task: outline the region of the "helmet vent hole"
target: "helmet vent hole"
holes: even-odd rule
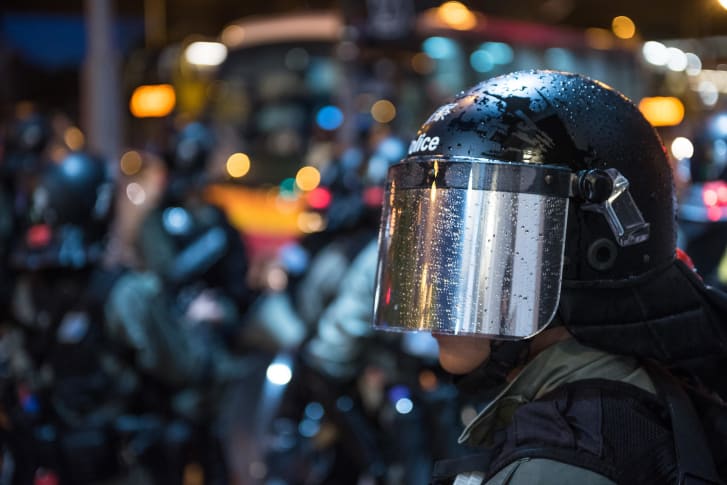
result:
[[[594,269],[598,271],[605,271],[612,268],[616,260],[617,250],[616,244],[607,239],[601,238],[593,242],[588,249],[587,257],[589,265]]]

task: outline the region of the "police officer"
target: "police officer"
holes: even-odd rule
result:
[[[381,230],[377,278],[375,327],[385,330],[432,332],[438,341],[440,365],[460,378],[462,389],[487,390],[498,386],[499,393],[466,428],[459,441],[485,450],[470,459],[444,463],[435,470],[435,483],[538,483],[599,484],[622,483],[720,483],[714,460],[724,461],[721,454],[712,454],[702,426],[684,389],[651,360],[680,369],[687,360],[725,355],[725,296],[707,287],[676,255],[672,175],[659,136],[627,98],[605,85],[576,74],[532,70],[493,78],[464,92],[435,111],[421,127],[404,160],[390,169]]]
[[[204,198],[204,191],[210,181],[205,169],[214,145],[214,138],[210,128],[199,122],[188,123],[174,138],[168,159],[169,165],[166,187],[159,206],[150,212],[143,221],[139,232],[138,247],[145,267],[156,274],[177,296],[180,309],[187,311],[192,319],[202,318],[215,325],[221,335],[229,340],[234,340],[242,315],[256,296],[247,283],[248,260],[246,248],[238,231],[233,228],[220,208],[209,203]]]
[[[681,243],[706,281],[723,289],[727,287],[727,260],[724,256],[727,243],[727,113],[721,112],[709,116],[697,123],[694,139],[694,153],[690,159],[680,162],[690,184],[682,190],[678,212],[679,224],[684,241]]]
[[[3,303],[1,312],[9,308],[9,301],[11,296],[14,276],[13,271],[6,265],[17,233],[23,232],[31,202],[32,192],[39,173],[46,162],[44,154],[50,138],[50,130],[46,118],[36,112],[14,120],[7,126],[0,153],[0,258],[2,258],[2,278],[0,278],[0,298]]]
[[[255,295],[246,283],[247,253],[240,235],[229,223],[222,211],[204,200],[204,190],[209,182],[205,169],[214,144],[211,131],[202,123],[194,122],[185,126],[174,139],[169,157],[169,173],[161,203],[145,217],[139,230],[138,247],[146,271],[127,273],[113,288],[106,309],[110,334],[132,351],[136,366],[168,390],[168,405],[172,416],[186,428],[186,436],[168,437],[178,441],[179,450],[173,453],[177,462],[191,456],[202,468],[206,483],[228,483],[228,470],[217,419],[221,415],[222,397],[230,383],[246,377],[252,370],[249,360],[235,353],[243,314]],[[158,480],[164,484],[182,481],[181,468],[159,467]]]
[[[31,203],[30,198],[33,186],[40,171],[46,161],[45,152],[51,137],[51,131],[47,119],[39,113],[33,113],[16,120],[8,127],[4,142],[2,162],[0,168],[3,184],[9,190],[13,197],[13,204],[16,216],[19,217],[26,214]]]
[[[138,390],[138,378],[107,338],[104,324],[103,303],[115,279],[114,273],[97,267],[103,253],[108,222],[112,206],[112,186],[103,161],[84,153],[76,152],[41,170],[31,198],[26,220],[18,234],[10,257],[10,264],[18,273],[11,310],[14,327],[4,327],[2,333],[2,366],[12,380],[11,393],[3,396],[10,423],[8,437],[16,465],[14,478],[19,483],[29,483],[41,473],[54,475],[62,483],[88,483],[113,477],[120,473],[120,444],[114,438],[114,421],[129,410]]]

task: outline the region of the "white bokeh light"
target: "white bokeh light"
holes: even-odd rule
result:
[[[211,67],[220,65],[227,57],[227,48],[224,44],[217,42],[203,42],[200,41],[191,43],[185,50],[184,54],[186,61],[191,64],[199,66],[207,66]]]
[[[666,65],[669,60],[669,53],[666,46],[660,42],[652,41],[647,41],[642,48],[642,52],[646,61],[651,64],[661,66]]]
[[[703,104],[709,107],[714,106],[717,102],[719,98],[719,92],[717,88],[713,82],[709,81],[700,81],[698,88],[698,93]]]
[[[147,196],[145,190],[139,183],[133,182],[126,185],[126,193],[127,197],[131,203],[138,206],[143,204],[146,200]]]
[[[684,137],[677,137],[672,141],[671,146],[671,153],[677,160],[681,160],[691,158],[694,152],[694,148],[692,142],[688,138]]]
[[[273,384],[281,386],[289,383],[292,377],[292,372],[291,367],[283,363],[273,363],[268,366],[266,373],[267,380]]]
[[[702,68],[702,64],[701,60],[697,54],[691,53],[686,53],[687,60],[687,64],[686,73],[691,76],[696,76],[701,72]]]
[[[688,63],[688,59],[685,53],[681,50],[675,47],[669,47],[667,50],[669,57],[667,63],[667,68],[673,71],[678,72],[686,70]]]
[[[396,401],[395,406],[396,411],[401,414],[406,414],[410,413],[413,409],[413,402],[408,398],[401,398]]]

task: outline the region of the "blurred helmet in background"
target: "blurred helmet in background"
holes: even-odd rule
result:
[[[11,258],[14,266],[23,269],[69,268],[81,268],[98,261],[103,252],[105,239],[111,216],[113,201],[113,186],[106,163],[101,159],[84,152],[72,152],[56,164],[49,164],[43,171],[34,190],[23,239],[19,242]]]
[[[173,138],[171,152],[169,156],[170,167],[176,174],[198,174],[205,171],[207,163],[213,150],[215,141],[214,135],[211,129],[201,122],[196,121],[186,124]]]

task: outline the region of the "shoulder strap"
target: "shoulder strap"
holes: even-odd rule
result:
[[[662,368],[650,362],[645,365],[659,392],[664,398],[670,414],[674,438],[679,480],[678,485],[705,485],[722,484],[713,461],[712,453],[708,445],[703,427],[689,398],[674,377]]]
[[[673,443],[667,412],[656,396],[633,385],[604,379],[589,379],[566,384],[539,398],[518,408],[499,445],[499,451],[488,470],[488,477],[492,477],[505,466],[521,458],[544,458],[584,468],[604,476],[619,484],[656,484],[675,483],[677,474]]]

